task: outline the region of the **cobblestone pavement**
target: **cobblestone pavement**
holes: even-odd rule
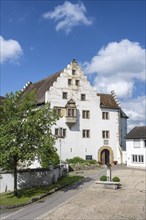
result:
[[[47,220],[145,220],[146,218],[146,174],[145,170],[125,169],[113,170],[112,176],[118,176],[121,180],[122,187],[118,190],[112,189],[100,188],[94,183],[87,188],[83,189],[81,192],[54,209],[43,215],[40,219]]]

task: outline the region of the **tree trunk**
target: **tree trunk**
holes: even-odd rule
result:
[[[15,157],[14,158],[14,196],[17,196],[17,161]]]

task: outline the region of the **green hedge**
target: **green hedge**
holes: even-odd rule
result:
[[[75,157],[71,159],[66,159],[66,161],[70,164],[83,164],[87,165],[92,164],[97,164],[97,161],[95,160],[86,160],[82,158],[78,157]]]

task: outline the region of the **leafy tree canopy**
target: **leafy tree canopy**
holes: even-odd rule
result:
[[[22,97],[18,92],[14,93],[7,94],[5,99],[0,107],[0,165],[3,169],[8,170],[15,170],[16,167],[23,162],[30,161],[28,162],[34,161],[36,157],[39,159],[41,164],[46,167],[49,162],[50,158],[57,158],[56,152],[53,146],[55,142],[54,136],[52,135],[51,128],[56,122],[58,120],[58,116],[55,110],[52,110],[49,103],[46,104],[41,108],[37,106],[36,99],[36,92],[25,93]],[[56,163],[56,160],[53,162]]]

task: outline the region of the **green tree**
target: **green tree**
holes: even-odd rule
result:
[[[23,97],[19,92],[7,94],[5,99],[0,107],[0,167],[4,170],[14,170],[14,195],[17,195],[17,175],[18,165],[24,162],[28,162],[31,164],[37,157],[40,162],[43,165],[49,164],[49,158],[53,157],[56,155],[56,151],[54,147],[55,139],[51,131],[51,127],[55,124],[59,117],[55,110],[51,109],[50,104],[46,103],[42,108],[38,108],[36,101],[36,96],[35,92],[26,93]]]

